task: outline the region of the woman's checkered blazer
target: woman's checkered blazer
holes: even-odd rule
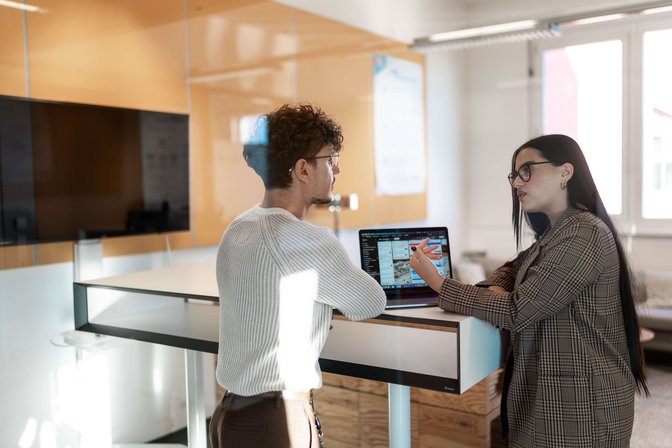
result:
[[[440,296],[440,307],[448,311],[474,316],[511,332],[513,363],[511,380],[506,398],[510,447],[627,447],[631,436],[634,414],[635,381],[631,372],[619,288],[619,260],[612,233],[600,219],[590,213],[573,210],[567,212],[529,248],[476,286],[467,285],[448,279],[444,282]],[[486,288],[498,284],[511,293],[497,293]]]

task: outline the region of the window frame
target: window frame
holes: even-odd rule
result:
[[[643,177],[642,173],[643,163],[643,83],[643,36],[646,32],[672,29],[672,13],[662,13],[649,16],[639,16],[614,22],[589,25],[563,31],[560,37],[530,42],[529,51],[530,71],[530,128],[535,136],[542,133],[543,120],[542,87],[542,55],[544,51],[575,45],[586,44],[610,40],[622,40],[622,90],[622,161],[621,183],[622,212],[611,217],[623,235],[672,236],[672,219],[644,219],[642,209]]]

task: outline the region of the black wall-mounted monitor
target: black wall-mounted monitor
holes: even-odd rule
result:
[[[8,245],[84,239],[137,234],[189,230],[189,115],[0,96],[0,245]]]

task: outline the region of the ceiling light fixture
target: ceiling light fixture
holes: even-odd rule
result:
[[[554,20],[561,29],[578,26],[597,24],[606,22],[626,19],[642,15],[658,14],[659,13],[672,12],[672,1],[666,0],[630,6],[625,6],[608,10],[594,11],[591,13],[585,13],[581,15],[559,17]]]
[[[668,6],[664,6],[655,8],[651,8],[643,10],[642,13],[644,15],[654,14],[661,13],[672,12],[672,5]]]
[[[0,0],[0,6],[3,6],[21,10],[31,12],[42,12],[45,11],[36,6],[26,4],[13,1],[5,0]]]
[[[613,14],[594,16],[572,20],[564,20],[558,24],[562,28],[566,27],[570,27],[587,25],[606,22],[610,21],[619,20],[626,18],[630,14],[619,13]]]
[[[523,21],[461,30],[437,34],[424,38],[414,40],[411,49],[425,52],[435,50],[476,48],[504,43],[517,42],[559,36],[559,30],[555,24],[533,20]]]
[[[534,40],[560,36],[563,29],[625,19],[638,15],[672,12],[672,1],[666,0],[625,7],[599,11],[572,16],[566,16],[543,20],[527,20],[458,30],[435,34],[422,38],[415,39],[409,48],[413,50],[424,52],[435,50],[474,48],[505,43]]]
[[[535,28],[538,23],[536,20],[526,20],[522,21],[500,24],[466,29],[434,34],[428,37],[428,40],[432,42],[441,42],[460,39],[476,37],[516,31],[527,30]]]

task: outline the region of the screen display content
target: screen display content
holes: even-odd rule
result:
[[[363,231],[360,236],[362,268],[380,283],[383,288],[388,289],[414,288],[427,287],[427,285],[408,264],[412,252],[411,246],[419,244],[424,238],[431,238],[427,246],[437,246],[432,252],[442,255],[440,259],[432,260],[442,276],[452,276],[449,252],[448,240],[445,228],[428,228],[424,229],[391,229],[387,231],[377,230],[369,232]]]

